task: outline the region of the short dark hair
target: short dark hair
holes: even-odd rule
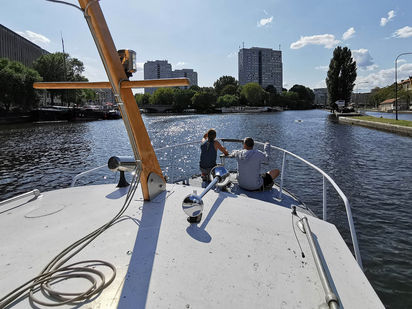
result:
[[[249,148],[253,148],[254,144],[254,140],[250,137],[246,137],[243,141],[244,144]]]
[[[214,129],[210,129],[209,131],[208,129],[207,135],[209,140],[214,140],[216,137],[216,131]]]

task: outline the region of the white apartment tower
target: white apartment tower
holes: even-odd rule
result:
[[[282,53],[280,50],[275,50],[266,48],[253,47],[249,49],[243,48],[239,49],[238,58],[238,70],[239,84],[244,85],[251,82],[257,83],[264,88],[272,84],[276,89],[278,93],[281,93],[283,85]]]

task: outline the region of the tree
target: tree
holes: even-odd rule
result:
[[[268,85],[267,87],[266,85],[265,91],[272,94],[277,94],[277,92],[276,88],[272,85]]]
[[[82,62],[76,58],[71,58],[68,53],[55,52],[57,53],[43,55],[33,63],[34,69],[39,72],[39,73],[45,82],[68,81],[88,81],[85,77],[81,75],[84,71],[84,66]],[[76,90],[68,91],[66,90],[49,90],[51,95],[51,104],[54,105],[54,97],[59,94],[62,98],[62,101],[66,101],[69,105],[70,101],[78,102],[79,101],[77,97],[82,95],[82,90]]]
[[[221,89],[220,96],[229,95],[237,95],[238,93],[238,89],[240,89],[236,86],[231,84],[230,85],[226,85],[222,90]]]
[[[343,48],[339,46],[335,48],[333,53],[333,57],[330,62],[329,69],[327,74],[326,83],[328,91],[330,104],[332,104],[338,100],[345,100],[345,106],[350,100],[352,91],[354,87],[357,74],[356,61],[353,60],[351,52],[347,47]]]
[[[232,85],[237,88],[239,85],[237,81],[234,77],[230,76],[221,76],[214,84],[214,88],[216,92],[218,95],[222,95],[222,93],[221,93],[224,88],[229,85]],[[231,94],[229,93],[224,93],[227,94]]]
[[[189,108],[192,102],[192,98],[195,94],[196,93],[194,90],[186,89],[175,88],[174,90],[174,94],[173,109],[178,112],[182,112],[185,109]]]
[[[235,95],[226,94],[226,95],[218,97],[217,102],[217,106],[222,107],[226,107],[237,106],[239,103],[239,97]]]
[[[174,100],[174,93],[173,89],[169,88],[158,88],[153,94],[150,99],[150,104],[163,105],[172,105]]]
[[[296,106],[297,109],[306,109],[311,108],[314,101],[314,96],[315,98],[314,92],[309,88],[302,85],[295,84],[289,91],[289,92],[293,92],[297,94],[298,98]]]
[[[248,103],[249,104],[253,106],[259,106],[263,105],[264,95],[264,91],[261,86],[257,83],[248,83],[242,87],[241,96],[245,98]]]
[[[143,94],[139,93],[136,93],[135,95],[135,99],[138,106],[141,107],[150,104],[150,99],[151,95],[148,93]]]
[[[214,109],[216,101],[216,96],[214,92],[207,89],[202,89],[202,90],[196,93],[192,98],[192,106],[199,112],[212,112]]]
[[[30,110],[36,103],[38,98],[37,97],[35,89],[33,87],[33,83],[41,80],[40,74],[34,70],[23,65],[22,63],[2,58],[0,60],[0,102],[6,111],[9,111],[12,107],[24,110]]]

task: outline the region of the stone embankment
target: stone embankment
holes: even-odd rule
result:
[[[405,135],[412,137],[412,127],[403,126],[384,123],[375,122],[371,121],[356,119],[348,117],[339,117],[339,122],[342,123],[355,125],[359,125],[363,126],[380,130],[382,130]]]

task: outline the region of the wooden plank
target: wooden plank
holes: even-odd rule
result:
[[[112,85],[108,82],[37,82],[32,85],[36,89],[104,89],[110,89]],[[130,81],[121,81],[121,89],[141,88],[160,87],[188,86],[189,86],[189,80],[186,78],[173,78],[169,79],[144,80]]]

